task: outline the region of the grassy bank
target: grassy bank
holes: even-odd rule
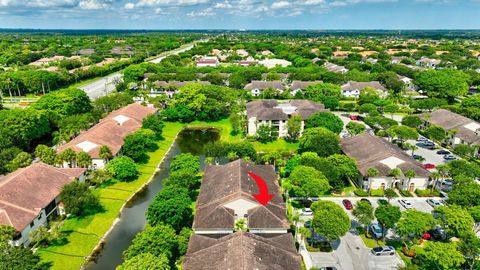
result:
[[[65,270],[73,269],[78,270],[85,261],[85,259],[92,251],[102,237],[109,229],[117,217],[122,206],[138,189],[148,181],[153,174],[157,166],[165,155],[177,134],[184,126],[178,123],[166,123],[163,134],[165,139],[158,143],[159,147],[155,152],[149,153],[150,158],[147,164],[143,164],[139,166],[140,176],[137,180],[130,182],[116,182],[106,187],[96,189],[95,192],[99,195],[104,211],[87,217],[67,219],[62,228],[62,237],[56,244],[44,249],[38,251],[43,261],[52,263],[52,269]]]
[[[188,124],[187,126],[194,127],[214,127],[220,130],[221,140],[229,142],[237,142],[243,139],[240,135],[232,135],[232,128],[228,119],[224,119],[218,121],[212,122],[208,122],[196,121]],[[298,148],[298,143],[292,143],[288,142],[283,139],[279,139],[272,142],[267,143],[253,142],[255,149],[259,152],[286,151],[295,152]]]

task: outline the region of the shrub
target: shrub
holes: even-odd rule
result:
[[[389,188],[390,189],[386,189],[385,192],[385,196],[388,198],[395,198],[399,196],[397,194],[393,189]]]
[[[370,195],[374,197],[383,197],[384,195],[384,190],[382,189],[370,189]]]
[[[407,197],[413,197],[413,195],[407,190],[401,190],[400,193],[402,196]]]
[[[356,196],[363,197],[367,197],[368,195],[368,191],[366,191],[362,189],[356,189],[355,191],[354,189],[354,193]]]
[[[416,189],[415,192],[418,195],[416,196],[422,197],[439,196],[439,193],[434,191],[433,193],[430,189],[424,190],[420,189]]]

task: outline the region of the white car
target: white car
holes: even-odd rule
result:
[[[413,209],[413,206],[409,201],[401,199],[402,200],[398,200],[399,204],[403,206],[406,209]]]
[[[395,249],[391,246],[380,246],[372,249],[372,253],[376,256],[380,256],[389,255],[391,256],[395,254]]]
[[[305,208],[301,210],[301,213],[305,216],[311,216],[313,215],[313,211],[309,208]]]

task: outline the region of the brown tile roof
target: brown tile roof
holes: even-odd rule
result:
[[[271,88],[281,90],[287,89],[281,81],[252,81],[252,82],[248,84],[243,88],[246,90],[259,89],[263,90],[264,89]]]
[[[350,157],[354,158],[357,162],[358,168],[362,175],[367,175],[368,168],[376,168],[379,172],[379,176],[388,176],[392,168],[391,168],[380,161],[393,157],[401,160],[404,162],[396,166],[404,172],[408,170],[414,170],[417,177],[429,177],[430,172],[422,167],[420,163],[408,155],[395,145],[389,142],[384,139],[367,133],[364,133],[350,138],[344,139],[340,142],[344,153]]]
[[[281,102],[274,100],[258,100],[247,103],[247,118],[255,117],[259,120],[289,120],[288,114],[285,113],[281,108],[277,107],[280,104],[290,105],[296,107],[295,112],[291,115],[300,115],[303,120],[318,112],[329,111],[328,109],[325,109],[324,105],[308,100],[292,100]]]
[[[222,229],[234,227],[234,211],[223,205],[238,199],[243,199],[258,205],[248,211],[248,227],[261,229],[276,228],[289,228],[288,222],[286,216],[285,204],[279,191],[276,174],[272,166],[268,165],[255,165],[242,160],[236,160],[225,165],[211,166],[207,166],[205,170],[201,187],[196,206],[196,213],[193,225],[193,229]],[[260,205],[251,195],[259,193],[256,183],[246,174],[251,171],[264,179],[268,187],[269,193],[275,195],[271,201],[265,206]]]
[[[129,134],[134,132],[142,126],[142,120],[148,115],[157,111],[157,109],[146,107],[136,103],[134,103],[112,112],[97,124],[88,130],[83,132],[78,136],[69,142],[58,147],[57,151],[62,153],[65,149],[70,148],[76,152],[79,152],[83,150],[95,158],[99,158],[99,150],[102,145],[107,145],[111,150],[113,155],[116,155],[122,147],[124,138]],[[88,148],[82,148],[77,145],[86,142],[87,142],[92,146]]]
[[[383,91],[386,91],[387,89],[383,87],[383,85],[379,82],[378,81],[362,82],[349,81],[344,85],[342,86],[342,90],[348,91],[357,89],[361,90],[367,87],[369,87]]]
[[[184,258],[183,270],[253,270],[257,269],[262,270],[300,270],[302,259],[296,252],[292,236],[291,234],[283,234],[264,237],[245,232],[239,232],[216,239],[212,237],[197,235],[192,235],[190,238],[188,251]]]
[[[22,231],[40,212],[43,209],[59,195],[64,185],[71,182],[84,173],[86,169],[82,168],[58,168],[42,163],[35,163],[25,168],[22,168],[0,178],[0,224],[10,225],[18,231]]]
[[[155,81],[153,84],[157,87],[170,87],[179,88],[187,84],[195,84],[208,85],[212,84],[208,81],[166,81]]]
[[[300,81],[296,80],[294,81],[293,81],[290,88],[291,90],[302,89],[306,88],[307,86],[316,84],[323,83],[323,81]]]
[[[422,118],[432,124],[440,126],[447,130],[458,129],[458,134],[454,135],[469,144],[480,144],[480,132],[475,132],[474,130],[464,127],[470,124],[480,126],[480,123],[474,121],[468,118],[445,109],[438,109],[436,111],[422,115]]]

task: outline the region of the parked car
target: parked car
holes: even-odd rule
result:
[[[373,224],[368,227],[369,234],[370,233],[374,239],[379,239],[383,237],[383,232],[381,226],[378,224]]]
[[[412,156],[415,160],[425,160],[423,156],[415,154]]]
[[[360,201],[366,202],[371,205],[373,204],[368,200],[369,199],[364,198],[363,197]]]
[[[307,220],[304,224],[305,229],[306,228],[310,228],[311,224],[311,223],[310,219],[308,222]]]
[[[440,155],[446,155],[451,153],[447,150],[443,149],[439,150],[436,152],[436,153]]]
[[[429,140],[425,137],[421,136],[416,140],[420,142],[428,141]]]
[[[426,202],[431,206],[434,208],[440,206],[441,206],[440,202],[436,201],[438,200],[432,199],[427,199]]]
[[[394,255],[395,253],[395,249],[391,246],[380,246],[372,249],[372,253],[376,256],[390,255]]]
[[[436,166],[435,165],[430,163],[425,163],[427,164],[423,164],[422,167],[425,169],[434,169]]]
[[[413,205],[408,201],[403,199],[399,199],[401,200],[398,200],[399,204],[403,206],[406,209],[413,209]]]
[[[439,226],[437,226],[437,227],[428,231],[428,235],[429,233],[433,239],[438,241],[439,240],[446,240],[446,233],[444,229]]]
[[[444,154],[444,159],[447,160],[455,160],[456,158],[454,155],[450,154],[446,154],[445,156]]]
[[[360,120],[360,116],[358,115],[351,115],[349,116],[350,120],[359,121]]]
[[[313,215],[313,211],[309,208],[305,208],[301,210],[301,213],[305,216],[311,216]]]
[[[344,204],[345,209],[350,210],[354,209],[353,208],[353,206],[350,200],[346,199],[345,198],[342,202],[343,206]]]
[[[434,146],[435,146],[434,142],[428,140],[424,140],[426,141],[423,141],[423,145],[427,147]]]
[[[337,270],[337,268],[333,266],[328,266],[330,267],[323,267],[317,268],[320,270]]]

